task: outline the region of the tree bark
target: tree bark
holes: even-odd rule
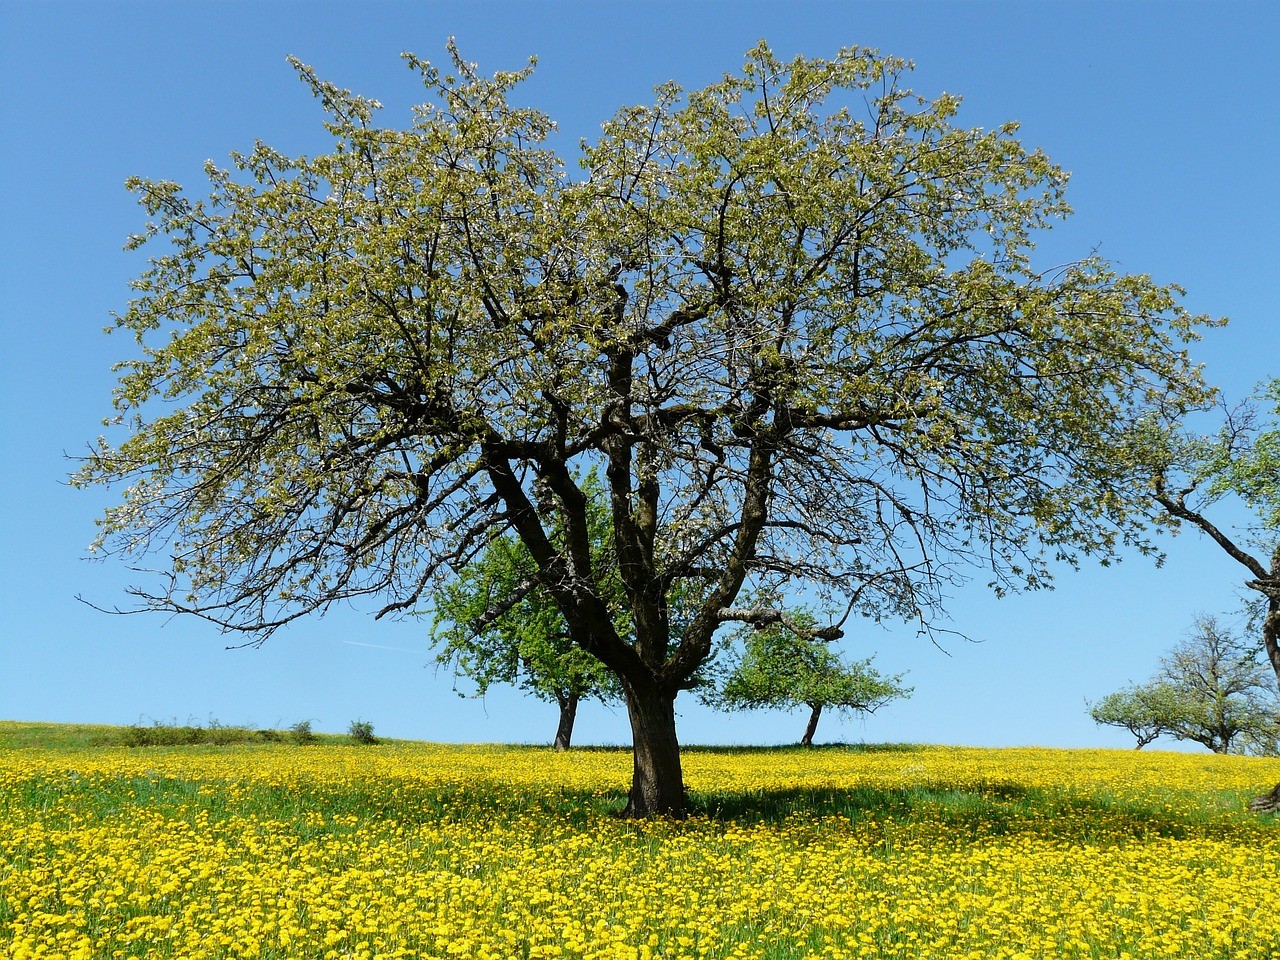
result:
[[[1280,597],[1275,592],[1268,594],[1268,609],[1262,630],[1265,650],[1276,675],[1278,685],[1280,685]],[[1263,813],[1280,814],[1280,783],[1270,793],[1254,799],[1249,806],[1252,811]],[[1273,552],[1271,572],[1273,584],[1280,583],[1280,546]]]
[[[638,818],[656,816],[684,817],[685,813],[685,794],[676,728],[674,707],[675,693],[667,691],[656,685],[625,683],[625,695],[633,736],[633,782],[624,815]]]
[[[556,751],[568,750],[571,745],[572,734],[580,697],[574,693],[562,696],[557,695],[557,701],[559,708],[559,722],[553,746]]]
[[[811,714],[803,736],[800,742],[801,746],[811,747],[813,743],[813,739],[821,714],[823,708],[823,704],[808,704],[811,708]]]
[[[1249,803],[1249,809],[1255,812],[1276,814],[1280,812],[1280,785],[1277,785],[1271,792],[1262,796],[1256,798]]]
[[[1280,686],[1280,596],[1268,595],[1268,611],[1263,623],[1262,631],[1265,651],[1275,674],[1278,686]],[[1280,581],[1280,570],[1275,570],[1275,580]]]

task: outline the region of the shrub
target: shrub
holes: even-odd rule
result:
[[[155,719],[149,726],[141,723],[132,725],[126,729],[123,739],[124,745],[132,747],[155,746],[225,745],[252,742],[256,734],[245,727],[223,725],[212,718],[207,726],[192,723],[180,724],[176,722],[166,723]]]
[[[300,720],[292,725],[289,731],[291,736],[295,743],[302,744],[314,743],[317,738],[312,729],[311,720]]]
[[[374,735],[372,722],[360,720],[353,720],[348,729],[348,734],[356,743],[369,745],[379,743],[378,738]]]

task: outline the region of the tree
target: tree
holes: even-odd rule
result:
[[[1257,663],[1255,650],[1211,617],[1202,617],[1197,620],[1192,636],[1178,645],[1162,660],[1159,678],[1170,684],[1183,697],[1185,706],[1178,727],[1172,731],[1178,738],[1200,743],[1215,752],[1224,753],[1247,746],[1255,752],[1273,752],[1280,727],[1280,701],[1268,672]]]
[[[1273,790],[1266,794],[1255,798],[1249,802],[1248,808],[1254,812],[1275,814],[1280,813],[1280,785],[1277,785]]]
[[[1162,734],[1201,744],[1216,753],[1275,754],[1280,743],[1280,699],[1273,689],[1268,670],[1257,662],[1257,650],[1209,617],[1198,618],[1193,634],[1161,659],[1161,668],[1151,681],[1103,698],[1090,711],[1096,722],[1127,728],[1139,738],[1139,748]]]
[[[579,703],[584,699],[614,700],[621,696],[616,678],[600,661],[572,642],[564,616],[547,592],[539,587],[533,557],[518,539],[506,534],[488,542],[481,556],[436,590],[432,604],[435,614],[432,638],[441,648],[436,660],[474,681],[477,695],[483,696],[494,683],[513,684],[541,699],[554,701],[559,707],[559,720],[553,744],[558,751],[570,748]],[[614,570],[612,580],[602,577],[600,587],[615,612],[616,630],[627,634],[620,581],[608,553],[608,508],[598,479],[591,475],[582,486],[588,498],[588,525],[596,571]],[[551,524],[557,544],[563,544],[563,525]]]
[[[1042,273],[1031,264],[1034,231],[1067,214],[1062,170],[1018,142],[1015,123],[988,130],[955,126],[958,97],[918,98],[902,86],[908,63],[861,48],[783,63],[763,43],[749,52],[743,71],[697,92],[662,84],[652,105],[622,108],[582,150],[577,176],[546,146],[551,119],[507,98],[529,70],[482,76],[451,47],[452,74],[409,56],[430,97],[407,130],[378,126],[376,104],[295,67],[328,112],[332,150],[291,158],[261,143],[227,170],[208,164],[209,196],[192,200],[172,181],[130,180],[152,221],[130,245],[163,239],[118,326],[137,337],[140,356],[124,364],[114,399],[125,438],[94,447],[75,482],[124,484],[120,502],[103,517],[98,546],[131,557],[162,553],[162,571],[133,589],[138,609],[201,616],[258,644],[285,624],[338,603],[377,597],[377,616],[413,613],[436,586],[506,532],[524,544],[574,643],[618,676],[634,736],[629,814],[680,814],[685,806],[674,700],[693,684],[723,624],[780,622],[782,610],[737,604],[740,594],[806,590],[843,616],[814,635],[835,640],[848,616],[909,617],[926,629],[975,565],[998,592],[1047,586],[1054,563],[1113,558],[1126,543],[1150,551],[1151,502],[1129,436],[1139,426],[1171,429],[1207,392],[1184,348],[1203,322],[1180,307],[1176,291],[1093,258]],[[582,472],[602,470],[630,634],[620,634],[592,556]],[[673,630],[671,596],[690,598],[686,621]],[[545,525],[561,517],[563,542]]]
[[[1261,642],[1280,690],[1280,377],[1258,388],[1255,397],[1233,408],[1220,404],[1223,423],[1216,436],[1180,435],[1166,441],[1155,461],[1159,466],[1153,480],[1156,500],[1176,523],[1187,522],[1201,530],[1249,573],[1244,585],[1256,595],[1255,609]],[[1229,495],[1235,497],[1256,514],[1257,521],[1244,537],[1219,527],[1205,512]],[[1275,810],[1275,804],[1266,805],[1280,793],[1279,784],[1270,795],[1257,798],[1260,810]],[[1267,423],[1259,407],[1265,403],[1272,412]]]
[[[535,589],[534,563],[520,541],[508,536],[491,541],[484,554],[436,592],[434,602],[436,621],[431,636],[441,648],[436,659],[474,682],[477,696],[483,696],[493,684],[512,684],[539,698],[554,701],[559,707],[559,721],[553,743],[557,750],[569,749],[578,707],[581,700],[595,698],[606,701],[619,695],[615,678],[600,661],[572,642],[563,615],[544,591]]]
[[[1153,681],[1109,694],[1090,706],[1090,714],[1096,723],[1124,728],[1136,737],[1139,750],[1163,734],[1171,732],[1178,727],[1182,713],[1183,701],[1177,690],[1167,683]]]
[[[800,706],[809,707],[810,716],[800,744],[811,747],[821,714],[826,707],[869,713],[893,700],[910,696],[912,689],[901,684],[901,675],[884,677],[872,667],[870,658],[854,662],[845,661],[824,641],[812,636],[817,623],[811,615],[800,611],[780,623],[747,634],[744,652],[731,669],[716,700],[724,709],[793,709]]]
[[[1215,436],[1182,435],[1171,439],[1156,462],[1161,466],[1153,481],[1156,499],[1174,521],[1190,523],[1206,534],[1249,573],[1243,585],[1257,594],[1260,605],[1258,619],[1262,644],[1280,689],[1280,377],[1260,387],[1255,397],[1233,408],[1220,406],[1224,424]],[[1257,521],[1244,537],[1223,529],[1206,517],[1206,511],[1225,497],[1235,496],[1256,515]],[[1271,410],[1269,423],[1258,407],[1265,402]]]

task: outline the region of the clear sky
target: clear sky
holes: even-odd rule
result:
[[[673,78],[693,88],[741,66],[744,51],[764,37],[780,55],[832,55],[842,45],[865,44],[917,61],[912,86],[930,96],[945,90],[965,97],[958,123],[990,127],[1012,118],[1023,122],[1022,137],[1072,172],[1073,218],[1040,240],[1045,265],[1100,252],[1124,268],[1185,286],[1189,308],[1232,319],[1196,347],[1210,379],[1236,398],[1280,369],[1276,273],[1280,128],[1280,6],[1265,2],[1054,3],[776,2],[631,3],[19,2],[0,0],[0,77],[3,147],[0,164],[0,719],[109,723],[170,720],[281,726],[309,718],[319,730],[338,731],[362,717],[382,735],[448,741],[550,741],[555,707],[499,690],[483,701],[459,699],[449,676],[433,671],[422,623],[376,623],[361,609],[297,624],[256,650],[225,650],[226,639],[205,623],[155,616],[111,617],[77,602],[77,593],[105,606],[127,603],[128,570],[83,559],[105,497],[68,488],[65,478],[109,411],[112,364],[130,354],[131,340],[101,334],[146,259],[121,247],[145,219],[122,185],[130,174],[177,180],[200,193],[203,162],[262,139],[287,152],[324,150],[320,109],[284,61],[290,53],[315,66],[322,77],[386,103],[383,122],[402,123],[420,89],[398,55],[403,50],[442,60],[449,35],[486,71],[518,68],[534,53],[540,63],[523,96],[558,120],[567,144],[592,135],[620,105],[647,102],[654,85]],[[916,695],[867,719],[824,719],[817,739],[1004,745],[1132,746],[1131,737],[1093,726],[1084,702],[1146,675],[1197,614],[1234,612],[1241,572],[1211,544],[1189,533],[1169,542],[1165,569],[1135,556],[1117,568],[1062,572],[1056,591],[995,601],[977,584],[953,598],[951,627],[969,636],[938,648],[906,627],[852,633],[844,649],[909,675]],[[775,743],[798,740],[805,717],[774,714],[719,715],[682,700],[680,728],[684,743]],[[578,716],[579,742],[629,743],[625,711],[589,705]]]

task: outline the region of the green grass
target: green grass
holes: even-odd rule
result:
[[[91,748],[122,745],[129,727],[82,724],[65,724],[7,721],[0,721],[0,749],[62,749]]]

